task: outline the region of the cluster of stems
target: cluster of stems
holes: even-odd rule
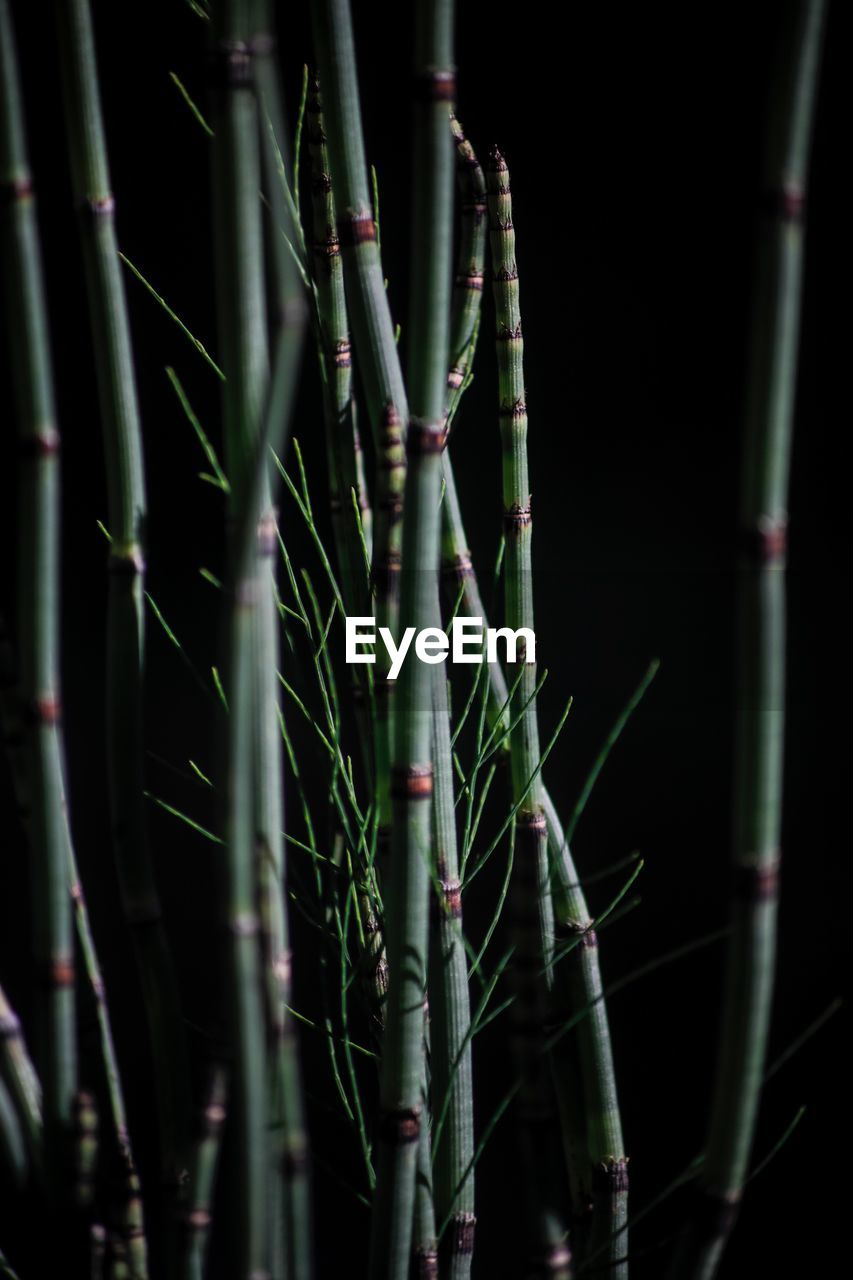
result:
[[[106,992],[74,851],[67,801],[59,681],[59,441],[45,292],[9,0],[0,0],[0,170],[5,300],[9,314],[21,469],[16,639],[0,633],[0,713],[29,860],[35,977],[34,1034],[28,1037],[0,987],[0,1156],[17,1187],[34,1189],[69,1240],[69,1258],[99,1280],[163,1275],[204,1280],[219,1238],[226,1272],[242,1280],[309,1280],[315,1269],[305,1108],[293,1009],[289,897],[298,898],[285,850],[294,828],[284,795],[285,751],[293,764],[317,890],[323,943],[324,1027],[337,1088],[360,1137],[371,1201],[370,1280],[470,1280],[475,1240],[474,1036],[492,992],[481,963],[503,912],[502,895],[480,951],[466,937],[463,910],[468,856],[495,775],[509,834],[506,931],[507,1033],[524,1192],[526,1266],[532,1275],[628,1277],[628,1171],[596,931],[561,819],[544,782],[535,656],[520,642],[514,661],[481,667],[455,730],[448,668],[407,657],[393,681],[388,647],[352,676],[353,717],[362,746],[361,777],[341,748],[344,728],[327,644],[335,613],[370,614],[393,635],[442,628],[441,579],[453,613],[487,622],[447,443],[473,369],[490,247],[502,470],[503,624],[535,632],[531,494],[523,340],[509,170],[495,147],[484,170],[455,115],[454,0],[418,0],[415,17],[409,299],[402,360],[384,278],[364,146],[350,0],[313,0],[316,75],[306,75],[292,175],[271,0],[213,0],[193,6],[208,24],[209,119],[211,188],[224,465],[214,467],[226,504],[226,573],[222,584],[218,868],[222,1023],[208,1043],[204,1095],[193,1103],[179,992],[146,833],[144,767],[146,496],[140,414],[88,0],[63,0],[58,9],[66,137],[86,281],[108,488],[109,583],[105,689],[110,823],[122,909],[135,948],[156,1086],[160,1191],[153,1205],[135,1165]],[[673,1256],[673,1277],[712,1280],[747,1182],[773,988],[783,760],[786,520],[801,285],[805,188],[825,0],[796,0],[774,103],[759,251],[741,494],[732,923],[715,1088],[694,1207]],[[320,545],[334,600],[327,624],[306,575],[317,628],[283,604],[276,573],[281,553],[295,584],[272,477],[284,469],[306,325],[311,326],[319,360],[335,571]],[[282,689],[312,718],[293,687],[281,622],[289,613],[305,622],[324,701],[331,856],[321,854],[288,729]],[[380,1076],[372,1140],[353,1063],[346,993],[360,975]],[[479,694],[478,763],[457,791],[458,739]],[[95,1008],[99,1050],[94,1082],[78,1049],[78,1004]],[[340,950],[342,1038],[336,1036],[327,988],[334,945]],[[298,168],[304,119],[311,225],[303,228]],[[355,406],[362,390],[373,479],[368,487]],[[319,545],[306,488],[297,503]],[[477,772],[491,760],[472,825]],[[488,989],[472,1018],[470,980]],[[76,988],[74,932],[87,983]],[[469,803],[461,839],[457,802]],[[337,1038],[349,1068],[340,1078]],[[454,167],[460,192],[454,228]]]

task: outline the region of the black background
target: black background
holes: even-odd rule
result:
[[[511,164],[525,332],[540,663],[551,673],[539,706],[545,736],[571,693],[575,706],[548,769],[549,788],[566,813],[606,732],[652,656],[661,658],[661,671],[607,766],[578,832],[575,853],[583,874],[641,850],[641,905],[601,937],[606,981],[725,923],[730,814],[735,493],[763,110],[780,6],[772,3],[522,6],[514,13],[468,0],[458,16],[459,116],[480,154],[495,140]],[[842,5],[830,13],[809,203],[802,348],[790,513],[788,736],[780,958],[771,1057],[782,1051],[840,992],[849,948],[847,799],[848,641],[844,622],[849,596],[841,547],[850,459],[842,378],[849,329],[841,280]],[[105,813],[103,723],[104,543],[94,521],[107,518],[90,342],[66,162],[54,34],[43,6],[16,5],[50,301],[64,449],[64,692],[74,828],[109,986],[142,1162],[151,1157],[150,1066],[140,1049],[138,991],[117,908]],[[204,27],[180,0],[134,7],[94,4],[120,244],[210,350],[216,352],[206,140],[167,77],[173,69],[204,103]],[[144,422],[150,503],[149,588],[201,672],[217,660],[217,597],[196,570],[221,566],[221,502],[196,476],[203,459],[162,372],[173,363],[203,421],[218,440],[216,379],[137,283],[127,279]],[[819,1275],[839,1253],[849,1115],[841,1060],[842,1010],[773,1082],[765,1097],[755,1151],[767,1153],[802,1103],[808,1110],[788,1145],[751,1189],[723,1274],[771,1275],[781,1266]],[[648,1201],[701,1147],[713,1061],[722,952],[718,944],[660,971],[613,998],[611,1014],[636,1208]],[[383,250],[394,317],[407,315],[409,6],[355,2],[368,155],[379,173]],[[217,937],[208,920],[215,848],[152,809],[150,827],[198,1059],[216,1011]],[[150,789],[212,822],[209,799],[166,766],[212,765],[216,712],[152,620],[147,701]],[[499,537],[500,487],[489,295],[476,378],[459,419],[454,455],[475,562],[487,571]],[[478,1274],[518,1275],[517,1174],[511,1123],[504,1123],[482,1168]],[[28,1016],[24,851],[10,817],[2,826],[2,982]],[[320,1169],[315,1200],[322,1274],[358,1273],[367,1215]],[[309,354],[296,421],[318,507],[322,506],[322,439],[316,374]],[[658,1275],[684,1203],[677,1196],[647,1218],[634,1237],[638,1275]],[[512,1076],[498,1039],[484,1036],[476,1056],[482,1125]],[[291,106],[310,47],[306,13],[281,6],[281,44]],[[313,1139],[322,1159],[349,1178],[359,1172],[352,1137],[313,1106]],[[7,369],[3,366],[3,569],[14,563],[14,488]],[[304,1044],[312,1096],[330,1099],[322,1055],[308,1036]],[[296,937],[296,1002],[311,1007],[314,974]],[[595,885],[592,902],[600,910],[619,882]],[[12,612],[11,576],[4,573],[3,612]],[[294,531],[298,562],[314,564]]]

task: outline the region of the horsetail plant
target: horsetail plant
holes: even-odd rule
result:
[[[109,556],[107,700],[110,822],[123,914],[136,952],[157,1090],[158,1127],[134,1164],[140,1077],[120,1072],[127,1031],[140,1040],[137,1012],[107,1005],[119,976],[103,975],[72,841],[59,719],[58,440],[45,299],[8,0],[0,0],[0,175],[6,291],[20,447],[16,657],[0,622],[0,720],[27,866],[40,981],[30,998],[12,976],[0,994],[0,1157],[3,1205],[31,1204],[51,1229],[35,1246],[13,1219],[0,1274],[28,1280],[31,1250],[93,1280],[199,1280],[222,1273],[244,1280],[310,1280],[338,1259],[375,1280],[467,1280],[485,1267],[554,1277],[627,1276],[637,1223],[668,1190],[628,1217],[628,1175],[608,1016],[610,997],[639,976],[704,944],[694,940],[604,986],[597,934],[632,907],[640,860],[600,913],[592,914],[571,852],[576,829],[609,752],[654,675],[653,662],[606,741],[571,807],[548,762],[569,708],[545,744],[545,676],[535,663],[532,526],[522,332],[509,173],[496,149],[484,171],[456,116],[452,0],[419,0],[414,9],[412,217],[402,231],[410,261],[405,339],[399,348],[379,249],[377,173],[366,165],[350,0],[311,0],[316,77],[305,69],[294,131],[285,114],[272,0],[188,0],[208,43],[209,110],[192,99],[193,70],[171,72],[171,102],[194,117],[209,151],[217,347],[215,361],[164,297],[118,252],[89,0],[58,3],[65,125],[81,233],[107,467]],[[734,888],[725,1010],[706,1153],[670,1186],[694,1180],[698,1192],[672,1263],[672,1277],[712,1280],[748,1177],[772,988],[781,781],[786,501],[802,263],[802,212],[824,0],[798,2],[768,164],[769,218],[763,224],[742,489]],[[173,761],[160,743],[150,757],[219,808],[214,823],[176,796],[143,792],[145,497],[142,439],[121,263],[136,274],[218,380],[223,448],[184,392],[184,371],[166,370],[225,511],[224,564],[200,572],[216,590],[221,655],[206,681],[159,604],[147,597],[166,635],[213,702],[219,761]],[[502,595],[508,661],[500,663],[464,525],[470,486],[447,452],[457,431],[485,429],[488,414],[459,410],[475,374],[489,238],[495,308],[503,522],[491,588]],[[180,824],[179,849],[199,838],[219,873],[207,890],[191,872],[194,900],[211,906],[221,931],[221,984],[195,981],[187,997],[222,997],[185,1030],[144,825],[145,796]],[[517,1108],[521,1203],[496,1231],[485,1153],[511,1105]],[[302,337],[306,320],[321,372],[316,408],[301,394]],[[490,634],[475,658],[456,649],[456,619],[476,619]],[[332,554],[313,488],[318,453],[325,456]],[[305,1091],[296,1030],[315,1042]],[[379,633],[375,649],[356,650],[368,613]],[[468,682],[449,663],[460,658],[481,664]],[[342,630],[347,661],[373,663],[339,676]],[[191,1099],[185,1051],[191,1047],[199,1095]],[[358,427],[364,423],[371,484],[366,486]],[[323,1131],[335,1125],[333,1160],[324,1159]],[[74,924],[82,979],[75,1002]],[[302,443],[288,439],[296,403]]]
[[[766,209],[760,225],[751,332],[752,342],[741,476],[737,616],[738,647],[732,903],[722,1021],[712,1106],[695,1210],[675,1260],[673,1274],[691,1280],[710,1280],[717,1268],[738,1211],[747,1173],[761,1090],[774,981],[784,753],[786,527],[803,271],[803,220],[822,34],[827,6],[823,0],[800,0],[792,7],[777,70],[776,95],[770,111],[764,176]]]
[[[394,816],[386,925],[389,985],[380,1095],[379,1149],[371,1242],[370,1275],[404,1278],[408,1273],[419,1131],[428,1118],[422,1114],[422,1000],[426,984],[433,775],[433,722],[432,673],[427,664],[409,659],[400,673],[394,727],[391,784]],[[411,415],[406,432],[407,468],[403,510],[400,623],[421,629],[437,623],[437,576],[439,563],[441,454],[445,440],[444,402],[449,346],[453,158],[448,123],[449,106],[456,90],[453,57],[453,6],[450,0],[422,0],[417,9],[415,61],[414,168],[411,303],[409,323],[408,370]]]
[[[177,985],[146,835],[143,786],[144,589],[146,500],[138,403],[129,325],[114,226],[115,213],[100,100],[94,40],[88,0],[70,0],[57,6],[67,129],[74,195],[79,215],[106,456],[110,530],[107,659],[107,727],[111,821],[123,910],[135,943],[155,1060],[162,1067],[155,1072],[160,1122],[161,1159],[168,1196],[176,1196],[185,1154],[185,1117],[189,1089],[184,1034]]]
[[[59,438],[53,390],[50,346],[32,181],[27,156],[22,104],[9,10],[5,0],[0,8],[2,62],[0,171],[4,200],[3,232],[5,300],[15,341],[14,368],[20,454],[22,458],[20,519],[22,523],[18,585],[20,606],[19,635],[24,736],[33,850],[31,892],[38,999],[37,1061],[43,1088],[44,1135],[49,1155],[47,1170],[56,1172],[68,1158],[77,1074],[73,937],[64,800],[59,673]]]
[[[525,629],[517,659],[522,665],[509,702],[514,725],[509,737],[513,804],[517,806],[512,832],[514,858],[512,896],[515,997],[512,1034],[521,1082],[519,1115],[531,1221],[539,1266],[548,1275],[569,1276],[570,1255],[566,1239],[568,1216],[559,1198],[552,1089],[543,1048],[549,939],[553,931],[553,920],[542,913],[549,900],[539,890],[547,881],[547,820],[542,806],[535,656],[527,647],[534,645],[531,545],[532,522],[526,441],[527,423],[523,369],[523,347],[510,187],[506,163],[495,147],[486,168],[496,321],[496,342],[499,378],[499,406],[503,467],[505,620],[513,631]]]

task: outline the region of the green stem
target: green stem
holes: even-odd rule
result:
[[[262,458],[262,507],[257,542],[260,593],[257,627],[255,808],[264,933],[267,944],[268,1023],[272,1056],[269,1126],[273,1137],[270,1197],[271,1279],[307,1280],[311,1273],[311,1221],[307,1150],[298,1044],[291,1016],[291,952],[285,892],[287,879],[284,838],[283,745],[281,730],[279,616],[278,612],[276,515],[267,462]],[[262,436],[269,454],[284,459],[299,365],[306,312],[299,275],[282,233],[296,241],[296,227],[289,215],[277,167],[286,150],[283,99],[274,53],[272,5],[265,0],[258,5],[261,30],[255,33],[257,83],[260,96],[265,186],[273,215],[268,238],[272,266],[270,292],[277,306],[272,329],[275,355]]]
[[[43,1105],[49,1175],[59,1191],[64,1146],[69,1134],[77,1076],[73,936],[66,853],[59,671],[59,439],[53,389],[49,334],[33,190],[26,149],[22,102],[8,5],[4,0],[0,6],[0,73],[0,183],[3,189],[4,293],[13,345],[12,364],[20,450],[22,458],[18,585],[22,709],[31,797],[33,860],[31,899],[34,956],[37,969],[37,1055],[44,1092]]]
[[[769,119],[769,134],[764,176],[766,207],[759,234],[740,504],[741,546],[738,569],[737,626],[738,644],[732,904],[725,987],[713,1101],[696,1208],[673,1264],[673,1275],[708,1280],[715,1274],[737,1213],[746,1179],[760,1097],[774,982],[784,747],[786,523],[803,271],[803,216],[825,9],[825,0],[800,0],[790,12]]]
[[[212,1208],[213,1192],[220,1152],[226,1102],[226,1079],[224,1069],[219,1065],[212,1069],[204,1107],[199,1118],[198,1131],[192,1149],[188,1182],[189,1186],[184,1216],[184,1230],[182,1280],[204,1280]]]
[[[258,904],[262,879],[255,836],[259,816],[256,782],[259,772],[257,647],[259,604],[269,587],[257,553],[275,547],[275,526],[261,528],[260,548],[255,547],[261,514],[266,506],[266,442],[262,434],[262,416],[269,383],[261,201],[261,134],[253,64],[254,9],[246,0],[223,0],[213,12],[212,179],[219,347],[226,378],[222,392],[226,469],[230,486],[226,640],[229,712],[226,731],[226,806],[225,913],[228,932],[228,1021],[233,1057],[231,1088],[234,1125],[233,1272],[243,1280],[268,1271],[268,1073],[264,1007],[265,981],[259,934]]]
[[[433,770],[432,757],[432,674],[429,665],[410,654],[398,680],[392,775],[393,822],[387,934],[389,987],[380,1097],[381,1110],[376,1192],[372,1227],[370,1275],[404,1278],[408,1270],[412,1232],[418,1135],[422,1119],[423,1028],[422,1003],[426,980]],[[419,630],[436,625],[441,457],[444,440],[444,401],[449,346],[452,153],[447,117],[455,86],[452,47],[453,5],[447,0],[425,0],[418,6],[415,59],[414,174],[411,310],[409,320],[409,368],[412,413],[407,432],[407,471],[403,511],[400,621]]]
[[[540,1263],[549,1274],[565,1274],[569,1264],[565,1224],[555,1172],[557,1164],[553,1141],[552,1087],[543,1050],[547,989],[543,976],[548,971],[548,925],[543,922],[540,888],[546,856],[548,828],[538,771],[541,756],[536,703],[536,662],[523,641],[518,641],[517,660],[522,664],[520,675],[509,665],[510,682],[515,686],[509,710],[515,726],[510,735],[510,763],[513,803],[518,806],[513,826],[514,864],[511,891],[514,1001],[512,1036],[521,1081],[519,1113],[525,1171]],[[532,525],[527,454],[527,422],[523,370],[523,345],[508,170],[502,156],[494,149],[486,170],[497,329],[496,341],[499,378],[499,409],[503,457],[505,619],[512,631],[523,627],[534,633],[531,545]]]
[[[133,937],[147,1011],[155,1069],[162,1162],[169,1195],[176,1195],[184,1156],[186,1115],[189,1092],[184,1033],[177,982],[167,942],[146,834],[143,776],[144,562],[146,504],[139,415],[127,309],[115,234],[115,217],[99,91],[93,32],[87,0],[70,0],[57,6],[68,136],[74,195],[80,215],[87,288],[107,462],[110,534],[107,659],[107,737],[111,822],[122,907]]]
[[[438,1135],[434,1136],[433,1158],[435,1167],[435,1215],[439,1222],[448,1222],[448,1233],[441,1243],[442,1275],[454,1280],[465,1280],[470,1274],[475,1236],[473,1156],[474,1150],[471,1044],[471,1018],[466,953],[462,931],[462,906],[453,785],[447,676],[444,668],[437,668],[433,677],[433,741],[435,781],[434,824],[436,893],[432,900],[429,981],[431,1024],[433,1114],[445,1118]]]

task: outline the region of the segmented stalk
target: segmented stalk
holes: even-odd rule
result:
[[[400,515],[405,476],[404,445],[408,407],[377,241],[363,142],[350,0],[320,0],[312,6],[315,44],[320,80],[325,96],[325,121],[331,178],[334,185],[339,242],[355,353],[365,388],[370,425],[376,444],[377,472],[373,537],[373,586],[377,623],[397,634],[401,540]],[[394,683],[387,680],[388,661],[384,646],[380,646],[374,670],[376,693],[376,797],[380,867],[386,861],[391,822],[390,767],[393,751]]]
[[[474,1149],[470,1003],[466,955],[462,932],[462,903],[458,856],[450,736],[450,714],[446,668],[436,667],[433,680],[434,828],[436,892],[432,898],[429,973],[433,1115],[437,1125],[433,1148],[435,1213],[439,1224],[448,1224],[441,1242],[441,1274],[453,1280],[465,1280],[470,1275],[475,1233],[473,1159]]]
[[[399,676],[395,717],[392,792],[394,814],[388,910],[386,914],[389,985],[380,1100],[381,1111],[370,1264],[370,1276],[405,1277],[409,1265],[418,1134],[422,1120],[423,1029],[421,1007],[426,981],[432,790],[432,676],[429,665],[410,655]],[[441,454],[444,441],[444,395],[449,345],[450,264],[452,204],[452,155],[447,113],[456,88],[452,51],[453,5],[447,0],[423,0],[417,11],[415,63],[414,170],[411,301],[408,331],[412,418],[408,424],[401,577],[400,625],[422,629],[436,624]]]
[[[132,933],[145,1000],[154,1062],[163,1168],[167,1179],[176,1186],[184,1154],[186,1106],[189,1094],[184,1036],[178,991],[147,842],[143,786],[144,563],[146,504],[138,404],[126,304],[115,235],[115,214],[100,101],[93,33],[87,0],[70,0],[57,6],[61,48],[66,121],[75,201],[79,210],[106,457],[110,532],[107,659],[107,751],[112,832],[123,912]]]
[[[673,1276],[709,1280],[716,1272],[739,1207],[748,1167],[761,1091],[774,981],[784,753],[786,525],[801,303],[805,196],[826,0],[801,0],[791,8],[769,120],[765,173],[765,208],[759,234],[740,498],[741,548],[738,561],[736,725],[732,903],[726,978],[713,1101],[695,1211],[673,1266]]]
[[[256,787],[259,714],[258,709],[259,605],[268,588],[268,574],[261,570],[259,555],[275,549],[275,527],[258,527],[266,493],[262,417],[269,381],[261,202],[260,124],[253,69],[253,14],[246,0],[224,0],[214,8],[212,29],[213,209],[219,349],[226,378],[222,391],[226,469],[229,479],[229,583],[226,634],[229,712],[226,735],[226,833],[225,910],[228,933],[229,1027],[233,1056],[231,1087],[235,1138],[234,1273],[243,1279],[268,1273],[268,1078],[264,999],[265,984],[259,935],[258,905],[263,877],[255,837],[259,817]],[[265,894],[264,905],[274,911]]]
[[[364,614],[366,602],[364,558],[352,498],[355,493],[367,550],[373,541],[370,505],[359,474],[360,447],[352,388],[352,354],[344,289],[343,270],[319,83],[315,78],[307,102],[307,140],[310,159],[313,225],[312,262],[319,320],[324,409],[332,521],[343,598],[351,614]]]
[[[223,1068],[217,1066],[212,1069],[204,1106],[198,1120],[198,1130],[192,1150],[188,1182],[189,1186],[184,1215],[184,1235],[182,1268],[181,1272],[182,1280],[203,1280],[211,1219],[213,1193],[225,1119],[226,1095],[226,1076]]]
[[[512,1007],[512,1039],[521,1080],[519,1109],[523,1160],[540,1267],[546,1274],[567,1274],[570,1260],[565,1237],[565,1223],[555,1178],[557,1161],[552,1148],[555,1129],[551,1088],[543,1042],[547,990],[542,975],[547,958],[543,945],[540,911],[540,868],[546,857],[547,824],[537,772],[541,756],[535,695],[537,666],[524,641],[519,639],[516,658],[522,665],[518,679],[511,663],[508,670],[515,689],[510,710],[517,723],[509,739],[513,802],[519,806],[513,825],[514,859],[511,899],[515,1003]],[[508,169],[500,153],[495,148],[486,167],[496,315],[500,421],[503,458],[505,621],[512,630],[534,627],[531,545],[532,523],[526,442],[527,424],[523,370],[523,346]]]
[[[418,1139],[418,1145],[412,1251],[411,1280],[439,1280],[438,1243],[436,1231],[436,1216],[433,1197],[432,1153],[430,1127],[427,1121],[428,1111],[428,1097],[425,1074],[422,1095],[423,1118]]]
[[[320,80],[325,98],[325,119],[331,174],[336,195],[338,236],[342,257],[353,338],[363,377],[371,425],[376,431],[385,407],[391,405],[404,421],[407,416],[406,398],[376,238],[363,141],[351,13],[348,0],[318,0],[312,6],[316,52]]]
[[[278,595],[276,580],[277,555],[276,514],[267,461],[261,456],[261,514],[257,542],[260,595],[257,623],[257,756],[255,768],[256,826],[262,895],[262,919],[267,947],[268,1018],[272,1055],[271,1097],[268,1121],[272,1137],[272,1178],[270,1184],[270,1266],[273,1280],[286,1276],[294,1280],[306,1280],[311,1273],[311,1215],[301,1074],[293,1018],[287,1011],[291,1001],[291,957],[286,900],[286,865],[284,841],[284,812]],[[272,330],[275,353],[261,438],[277,457],[284,459],[306,316],[300,279],[281,233],[285,228],[292,243],[298,238],[287,210],[277,169],[279,158],[285,154],[284,105],[276,62],[272,7],[268,0],[258,2],[260,28],[253,34],[261,115],[263,170],[273,216],[269,229],[270,293],[276,304]]]
[[[69,901],[62,776],[61,708],[59,678],[59,439],[53,391],[49,334],[33,190],[26,149],[22,101],[7,0],[0,3],[0,179],[3,208],[4,291],[9,321],[19,444],[22,457],[18,589],[22,715],[31,797],[33,864],[30,884],[34,954],[37,971],[37,1055],[42,1083],[49,1175],[57,1181],[61,1175],[62,1149],[69,1132],[77,1075],[74,982],[73,926]]]

